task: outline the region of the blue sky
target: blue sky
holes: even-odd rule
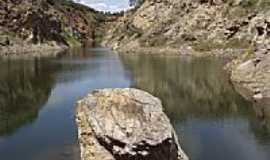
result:
[[[110,11],[114,12],[124,10],[129,8],[129,0],[75,0],[76,2],[81,3],[88,6],[93,8],[97,10],[104,11]]]

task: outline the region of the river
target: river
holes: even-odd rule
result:
[[[55,58],[48,58],[25,60],[0,60],[0,160],[79,160],[79,151],[77,139],[77,131],[74,116],[74,108],[76,101],[95,89],[105,88],[128,87],[143,89],[160,98],[163,102],[164,108],[179,136],[182,147],[192,160],[270,160],[270,109],[265,106],[257,106],[247,101],[235,92],[228,80],[226,73],[222,70],[223,62],[215,58],[196,58],[175,56],[149,55],[120,55],[104,48],[94,49],[75,49],[62,56]]]

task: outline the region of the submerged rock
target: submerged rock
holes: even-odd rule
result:
[[[81,150],[81,156],[82,160],[187,160],[188,158],[179,146],[177,136],[167,116],[163,112],[161,101],[148,93],[135,89],[105,89],[103,90],[98,90],[93,92],[83,99],[78,102],[76,110],[76,119],[78,127],[78,133]]]

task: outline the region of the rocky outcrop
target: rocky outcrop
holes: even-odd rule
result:
[[[232,72],[232,79],[236,84],[238,86],[237,90],[246,90],[245,92],[241,91],[239,92],[243,95],[249,99],[260,100],[267,98],[268,100],[270,97],[270,56],[268,55],[267,55],[263,58],[255,58],[251,60],[249,60],[236,66],[236,67]]]
[[[188,0],[184,1],[178,0],[145,0],[139,7],[126,13],[117,20],[105,24],[107,32],[103,40],[103,44],[118,50],[131,53],[156,49],[163,49],[166,53],[176,51],[180,54],[205,55],[227,55],[235,57],[246,55],[251,56],[254,54],[254,50],[260,49],[259,45],[269,43],[269,30],[270,2],[267,0],[262,0],[258,1],[254,0]]]
[[[241,92],[245,97],[257,100],[266,99],[270,99],[270,40],[270,12],[259,15],[255,17],[252,23],[254,27],[252,28],[257,30],[257,33],[253,40],[253,48],[250,55],[245,54],[233,61],[232,70],[232,74],[231,78],[237,84],[237,89],[243,88],[239,90],[246,90],[245,92],[241,91]]]
[[[180,55],[183,52],[187,51],[191,54],[207,55],[212,54],[219,55],[232,54],[236,56],[246,51],[248,51],[253,47],[253,43],[256,38],[264,34],[262,30],[264,26],[260,26],[264,19],[268,17],[270,4],[267,0],[258,1],[244,0],[246,1],[236,0],[188,0],[184,1],[176,0],[145,0],[141,7],[134,11],[129,12],[122,17],[115,23],[114,27],[109,28],[107,35],[104,40],[104,44],[116,49],[123,51],[137,51],[141,48],[147,48],[152,47],[176,49]]]
[[[46,49],[50,50],[62,50],[68,47],[82,45],[91,46],[93,42],[95,26],[97,22],[98,13],[91,9],[79,4],[76,4],[71,1],[64,0],[60,1],[48,0],[0,0],[0,44],[1,56],[18,55],[31,52],[35,55],[41,54],[47,51]]]
[[[78,126],[78,133],[81,150],[81,156],[82,160],[161,160],[187,160],[187,157],[179,146],[177,136],[167,116],[163,112],[161,101],[147,93],[136,89],[106,89],[102,90],[98,90],[93,92],[83,99],[78,102],[77,107],[76,119]]]
[[[269,0],[262,0],[258,1],[250,0],[187,0],[183,1],[179,0],[146,0],[139,8],[129,12],[115,22],[114,27],[109,28],[107,34],[104,39],[103,44],[124,53],[149,53],[178,54],[202,56],[217,55],[215,56],[229,57],[234,60],[228,65],[231,72],[232,70],[232,80],[243,85],[254,93],[255,97],[268,96],[270,88],[268,84],[269,80],[269,73],[267,64],[270,47],[270,4]],[[254,61],[255,65],[249,65]]]

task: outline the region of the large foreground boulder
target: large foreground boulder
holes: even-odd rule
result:
[[[146,92],[135,89],[105,89],[103,90],[98,90],[93,92],[83,99],[78,102],[76,110],[76,120],[78,127],[78,134],[81,151],[81,156],[82,160],[187,160],[188,158],[179,146],[177,136],[167,116],[163,112],[161,101]]]

